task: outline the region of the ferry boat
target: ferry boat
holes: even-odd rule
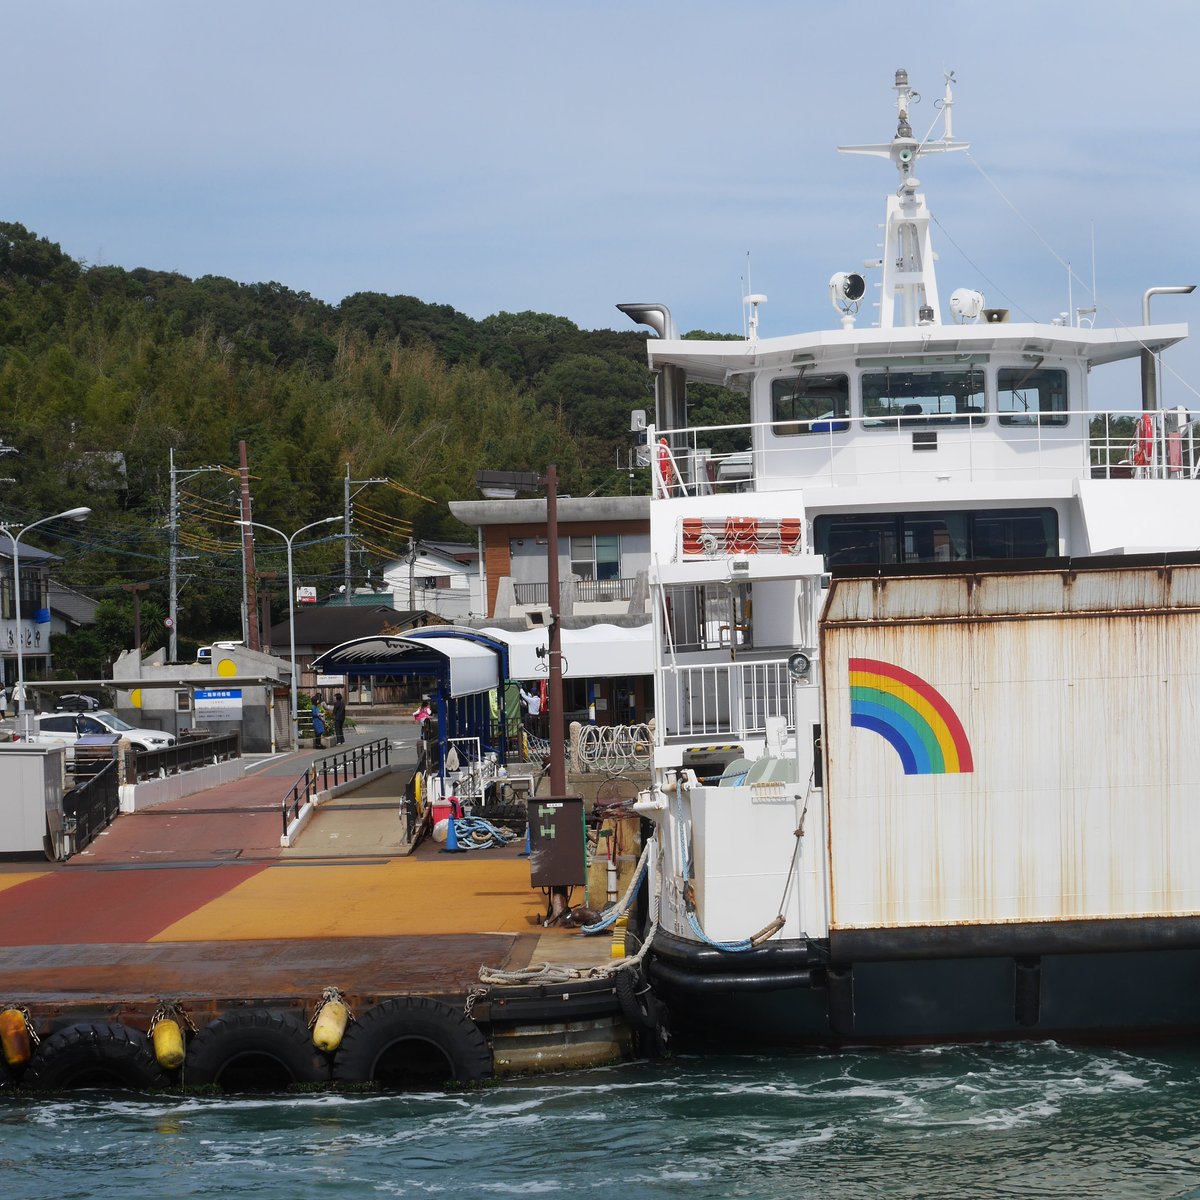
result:
[[[759,337],[761,296],[750,295],[742,340],[683,340],[665,304],[618,306],[658,335],[647,342],[656,388],[651,566],[657,715],[654,782],[636,806],[657,828],[648,871],[648,983],[678,1028],[730,1039],[832,1044],[1010,1037],[1167,1035],[1200,1029],[1200,749],[1196,647],[1200,645],[1200,465],[1190,413],[1158,405],[1155,358],[1187,335],[1186,325],[1150,322],[1149,298],[1191,286],[1150,287],[1139,327],[1099,328],[1087,313],[1021,322],[964,286],[943,302],[935,271],[932,219],[916,170],[967,146],[953,137],[953,75],[946,78],[937,138],[913,136],[908,74],[896,72],[897,133],[888,143],[840,148],[889,160],[899,180],[886,205],[882,256],[828,281],[836,327],[781,337]],[[734,428],[689,426],[688,385],[734,388],[748,398],[748,423]],[[1116,412],[1088,407],[1092,369],[1140,358],[1144,393]],[[878,319],[867,322],[873,272],[878,272]]]

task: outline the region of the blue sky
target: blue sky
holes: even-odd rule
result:
[[[478,316],[531,309],[564,315],[585,328],[629,327],[616,302],[665,301],[682,329],[740,330],[744,276],[770,298],[761,315],[763,337],[836,324],[824,286],[831,273],[874,257],[891,166],[836,154],[836,144],[884,141],[894,132],[892,75],[902,65],[924,98],[913,112],[914,131],[926,132],[947,68],[957,73],[955,132],[973,152],[926,161],[921,179],[938,222],[941,291],[978,286],[992,305],[1046,321],[1068,306],[1066,260],[1078,275],[1072,303],[1089,304],[1094,236],[1100,324],[1138,323],[1145,287],[1200,281],[1200,119],[1195,86],[1200,7],[1191,0],[877,3],[511,0],[339,0],[9,0],[5,6],[4,151],[0,164],[0,217],[21,222],[85,261],[277,282],[333,302],[360,289],[413,295]],[[1185,346],[1167,353],[1163,401],[1200,407],[1200,351]],[[1154,319],[1200,323],[1200,293],[1154,300]],[[1136,371],[1119,368],[1105,400],[1136,402]]]

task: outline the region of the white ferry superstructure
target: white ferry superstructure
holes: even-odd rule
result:
[[[1149,297],[1190,286],[1149,288],[1141,327],[1096,329],[1072,318],[1016,323],[973,290],[957,289],[943,308],[918,163],[966,147],[952,136],[952,76],[946,82],[941,139],[915,139],[908,116],[916,97],[903,70],[896,74],[897,133],[889,143],[843,149],[890,159],[900,182],[887,204],[881,259],[829,280],[838,328],[760,339],[759,296],[748,296],[748,336],[735,341],[681,339],[665,304],[619,306],[658,334],[647,343],[656,382],[651,574],[656,663],[655,784],[637,806],[658,828],[648,916],[656,922],[648,979],[682,1025],[800,1043],[1200,1029],[1200,740],[1195,734],[1200,608],[1200,465],[1190,413],[1157,405],[1155,357],[1187,336],[1186,325],[1149,322]],[[749,424],[733,429],[687,425],[688,381],[735,387],[749,397]],[[1144,396],[1118,412],[1088,408],[1091,369],[1141,358]],[[870,269],[881,271],[877,326],[859,325]]]

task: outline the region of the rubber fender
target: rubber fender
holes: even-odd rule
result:
[[[156,1023],[150,1036],[156,1061],[166,1070],[177,1070],[185,1061],[185,1050],[182,1030],[178,1022],[165,1017]]]
[[[459,1009],[428,997],[409,996],[386,1000],[366,1012],[350,1026],[334,1060],[333,1077],[338,1081],[362,1083],[373,1082],[385,1087],[402,1088],[412,1083],[470,1082],[490,1078],[495,1071],[492,1051],[481,1029]]]
[[[623,1018],[632,1029],[647,1032],[656,1032],[661,1025],[663,1018],[662,1005],[653,994],[650,986],[638,971],[627,969],[615,972],[615,988]]]
[[[32,1056],[32,1045],[28,1030],[24,1013],[17,1009],[10,1008],[0,1013],[0,1048],[5,1066],[12,1070],[16,1070],[27,1065]]]
[[[328,1063],[313,1045],[306,1025],[293,1015],[260,1008],[248,1008],[217,1018],[197,1033],[188,1048],[183,1070],[185,1085],[217,1085],[229,1091],[258,1090],[281,1090],[293,1084],[328,1081]]]
[[[80,1023],[61,1029],[41,1042],[22,1079],[22,1087],[34,1090],[62,1090],[80,1087],[118,1087],[139,1090],[152,1090],[169,1087],[169,1078],[156,1061],[148,1039],[139,1031],[117,1023]]]
[[[344,1036],[349,1017],[349,1009],[341,1000],[328,1000],[322,1006],[313,1027],[312,1040],[317,1049],[325,1053],[331,1053],[339,1047]]]

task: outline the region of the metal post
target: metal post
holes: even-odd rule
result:
[[[350,465],[347,461],[344,488],[344,586],[343,605],[348,606],[352,604],[351,581],[351,491]]]
[[[550,741],[550,784],[552,797],[562,797],[566,791],[565,757],[563,731],[563,698],[561,653],[559,559],[557,513],[557,472],[555,464],[550,464],[546,473],[548,561],[547,566],[550,610],[548,701],[550,711],[548,722]]]
[[[9,524],[0,524],[0,531],[8,536],[12,545],[13,555],[14,612],[17,629],[17,662],[18,670],[17,731],[28,737],[29,730],[24,672],[20,578],[19,571],[19,539],[31,529],[59,519],[66,519],[78,522],[86,519],[93,511],[87,507],[79,507],[45,517],[19,528],[15,536]]]
[[[1155,412],[1158,406],[1156,358],[1153,351],[1147,348],[1141,351],[1140,359],[1143,412]],[[1191,294],[1197,285],[1182,285],[1180,286],[1160,286],[1147,289],[1143,295],[1142,308],[1143,325],[1147,327],[1150,323],[1150,298],[1155,295],[1168,294]]]
[[[298,671],[295,644],[295,594],[293,564],[293,543],[295,538],[309,529],[339,521],[339,517],[335,516],[312,522],[302,527],[289,536],[281,530],[261,522],[242,520],[237,522],[248,530],[253,527],[265,529],[281,537],[286,543],[289,604],[289,637],[291,672],[291,722],[292,748],[297,749],[299,737],[298,708]]]
[[[170,477],[169,520],[169,547],[168,662],[176,663],[178,650],[177,633],[178,616],[177,605],[178,577],[178,552],[176,474],[173,447],[169,451]]]

